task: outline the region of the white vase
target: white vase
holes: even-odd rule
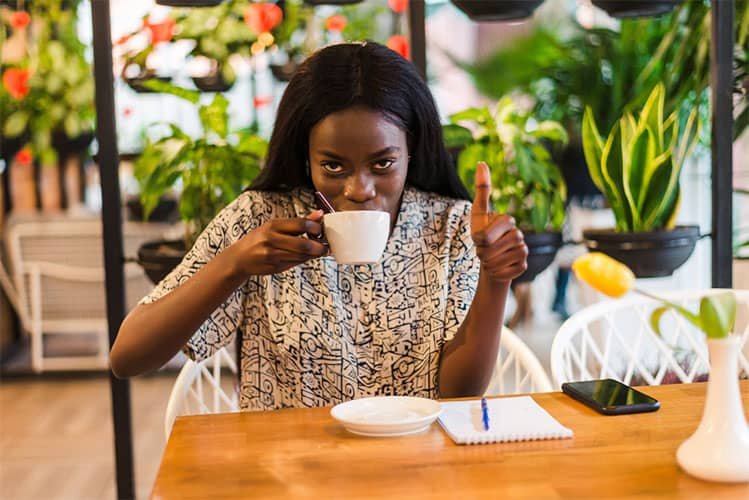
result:
[[[703,415],[697,431],[677,449],[677,462],[688,473],[699,478],[712,481],[737,482],[749,481],[749,430],[743,409],[738,379],[738,355],[741,344],[738,336],[731,335],[722,339],[708,339],[708,345],[710,360],[710,371]]]

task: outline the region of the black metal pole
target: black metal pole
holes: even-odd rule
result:
[[[711,69],[712,129],[711,145],[712,173],[712,286],[718,288],[730,288],[732,284],[732,184],[733,161],[732,157],[733,119],[732,96],[733,72],[734,24],[735,9],[733,0],[712,0],[711,39]]]
[[[92,12],[95,90],[97,122],[98,156],[102,193],[102,212],[106,289],[107,315],[110,345],[112,345],[125,314],[124,263],[119,179],[118,174],[119,160],[117,151],[110,15],[109,0],[91,0]],[[133,456],[129,381],[116,379],[110,369],[110,380],[116,466],[117,494],[119,499],[130,499],[135,498],[133,466]]]
[[[411,58],[413,63],[426,82],[426,44],[425,21],[425,0],[410,0],[408,13],[409,17],[409,29],[411,45]]]

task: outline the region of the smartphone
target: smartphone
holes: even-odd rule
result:
[[[562,383],[562,391],[577,400],[599,412],[606,415],[616,415],[656,411],[661,406],[657,400],[614,379],[596,380]]]

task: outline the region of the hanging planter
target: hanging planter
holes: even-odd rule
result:
[[[669,12],[682,2],[682,0],[592,0],[592,4],[606,12],[609,16],[620,18],[631,18],[659,16]]]
[[[121,75],[123,79],[131,89],[138,93],[154,93],[155,91],[142,84],[149,80],[159,80],[166,83],[171,82],[171,77],[163,76],[157,76],[153,70],[143,70],[133,76],[126,76],[129,72],[128,69],[133,66],[139,66],[137,65],[126,65],[123,70]]]
[[[228,82],[225,80],[221,71],[217,71],[201,77],[193,76],[192,78],[193,82],[198,89],[204,92],[223,92],[227,91],[233,87],[234,82]]]
[[[156,4],[160,5],[174,7],[209,7],[216,6],[222,3],[223,0],[156,0]]]
[[[269,65],[271,72],[275,79],[281,82],[289,82],[296,72],[300,65],[300,64],[293,60],[291,60],[283,64],[271,64]]]
[[[525,242],[528,248],[527,264],[527,268],[525,272],[517,278],[512,281],[515,283],[522,283],[532,281],[552,263],[558,250],[562,244],[562,237],[561,232],[544,232],[540,233],[524,233]]]
[[[346,5],[359,3],[363,0],[304,0],[305,3],[313,6],[326,5]]]
[[[645,232],[617,232],[612,229],[594,230],[584,230],[583,235],[584,242],[588,250],[602,252],[630,267],[636,276],[640,278],[663,277],[672,275],[674,271],[686,262],[693,252],[696,243],[699,238],[699,226],[680,226],[670,230],[665,230]]]
[[[519,20],[530,17],[538,6],[542,4],[544,0],[487,0],[483,1],[469,0],[452,0],[453,4],[467,15],[471,20],[479,22],[493,22]]]

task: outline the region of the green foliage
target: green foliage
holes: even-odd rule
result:
[[[187,243],[190,247],[197,236],[222,208],[238,196],[260,172],[261,162],[267,152],[267,141],[247,130],[228,132],[228,102],[222,94],[216,94],[209,104],[199,106],[198,112],[204,135],[194,140],[174,124],[169,124],[170,133],[156,141],[147,141],[145,149],[135,164],[134,174],[139,183],[145,219],[153,210],[162,196],[180,182],[182,190],[179,206],[181,217],[188,225]],[[154,90],[171,94],[197,104],[201,93],[154,80],[144,83]]]
[[[28,134],[32,153],[44,164],[56,163],[57,159],[52,140],[53,135],[72,139],[94,130],[95,120],[94,95],[94,85],[91,66],[85,57],[85,47],[77,37],[75,10],[60,8],[60,2],[47,0],[31,3],[29,12],[34,28],[27,55],[13,66],[29,70],[31,75],[28,84],[30,89],[28,94],[20,100],[14,100],[0,84],[0,129],[5,137],[13,138]],[[5,32],[6,26],[0,23],[0,31]],[[3,66],[2,71],[7,70],[8,66]]]
[[[521,229],[539,232],[559,229],[564,219],[564,202],[566,198],[566,187],[559,168],[553,163],[546,145],[550,143],[567,143],[567,134],[558,122],[545,121],[533,126],[530,122],[531,114],[520,110],[508,96],[499,101],[494,114],[487,108],[471,108],[450,116],[451,124],[446,126],[444,133],[449,147],[465,146],[458,157],[458,172],[465,185],[472,187],[477,161],[485,161],[490,166],[493,186],[491,198],[495,211],[512,214]],[[471,123],[475,129],[474,133],[457,125],[461,123]]]
[[[683,163],[696,141],[699,129],[696,109],[689,114],[684,129],[680,130],[676,111],[664,120],[665,90],[663,84],[657,84],[651,92],[637,119],[627,111],[613,127],[605,141],[601,136],[591,109],[587,107],[583,122],[583,147],[591,178],[607,199],[615,215],[617,231],[638,232],[672,228],[679,203],[679,177]]]
[[[618,31],[601,28],[586,30],[577,25],[570,27],[549,27],[548,23],[535,26],[526,36],[515,39],[479,64],[462,64],[474,79],[479,90],[488,96],[498,98],[515,89],[536,98],[535,116],[562,122],[571,134],[579,133],[585,107],[591,107],[596,123],[607,133],[623,112],[641,107],[656,84],[660,82],[666,86],[666,113],[700,108],[703,117],[708,115],[706,90],[709,84],[710,2],[705,0],[684,1],[672,14],[654,18],[622,20]],[[737,92],[746,80],[749,67],[749,0],[736,0],[736,59],[734,79]],[[749,124],[749,99],[737,99],[735,136],[740,135]]]
[[[701,330],[710,338],[717,339],[726,337],[732,332],[735,325],[737,310],[737,302],[735,296],[731,291],[701,298],[699,313],[695,314],[678,305],[656,297],[651,297],[665,304],[651,312],[650,325],[656,334],[661,335],[660,328],[660,319],[667,310],[672,309],[680,314],[697,328]]]

